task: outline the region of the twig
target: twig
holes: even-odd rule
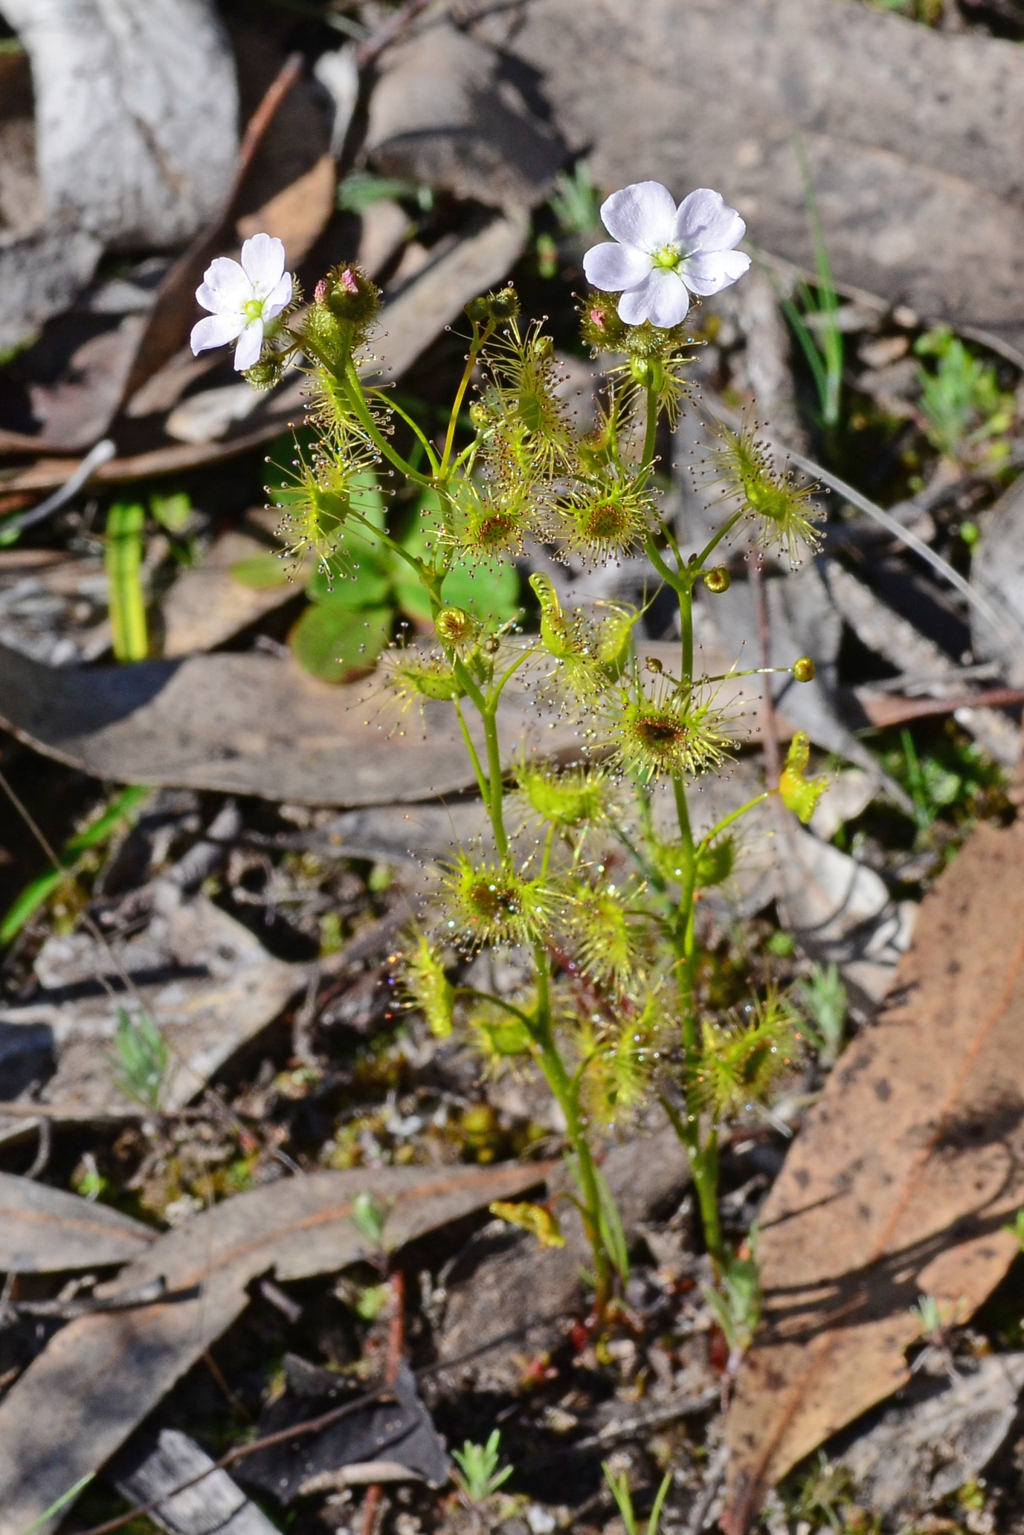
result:
[[[698,1394],[674,1398],[632,1418],[611,1422],[597,1432],[582,1439],[565,1445],[554,1452],[536,1457],[534,1463],[543,1464],[550,1458],[560,1458],[569,1453],[581,1453],[603,1449],[620,1441],[633,1438],[643,1432],[653,1430],[684,1417],[697,1415],[716,1405],[720,1396],[719,1388],[714,1386]]]
[[[685,1530],[685,1535],[699,1535],[705,1524],[711,1506],[724,1478],[728,1464],[729,1448],[727,1444],[723,1444],[719,1448],[715,1456],[708,1466],[703,1486],[690,1514]]]
[[[18,517],[11,518],[3,524],[3,532],[6,538],[15,532],[19,533],[45,519],[69,502],[87,482],[99,467],[116,456],[116,446],[110,438],[104,438],[94,446],[82,460],[64,484],[50,496]]]
[[[390,1276],[391,1310],[388,1340],[388,1349],[385,1370],[385,1386],[393,1386],[398,1376],[404,1351],[405,1298],[404,1276],[400,1268],[395,1268]],[[382,1485],[378,1482],[369,1485],[364,1499],[361,1535],[372,1535],[382,1494]]]
[[[358,47],[356,54],[357,67],[362,70],[374,63],[380,54],[405,31],[430,2],[430,0],[406,0],[406,4],[373,35]]]
[[[38,1123],[38,1145],[36,1155],[31,1165],[22,1176],[29,1180],[33,1180],[41,1175],[45,1169],[49,1160],[52,1146],[52,1126],[49,1118],[41,1118]]]

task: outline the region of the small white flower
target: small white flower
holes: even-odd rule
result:
[[[636,326],[646,321],[659,328],[670,328],[682,322],[689,310],[689,292],[703,296],[713,295],[738,280],[750,267],[750,257],[734,248],[746,231],[743,219],[717,192],[703,187],[692,192],[676,207],[668,188],[649,180],[629,186],[610,195],[601,207],[601,219],[616,243],[602,243],[588,250],[582,262],[590,285],[603,291],[622,293],[617,312],[625,323]]]
[[[280,239],[260,233],[243,242],[240,263],[225,257],[218,257],[209,266],[196,293],[197,301],[211,313],[193,327],[190,340],[193,354],[237,340],[234,361],[236,371],[244,371],[257,364],[262,350],[265,322],[279,315],[293,298],[293,277],[285,269],[285,249]]]

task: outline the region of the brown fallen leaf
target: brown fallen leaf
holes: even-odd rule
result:
[[[130,1262],[148,1248],[157,1237],[157,1232],[109,1207],[23,1177],[0,1173],[0,1270],[9,1273],[40,1273],[69,1271]]]
[[[248,1282],[271,1268],[280,1281],[295,1280],[340,1269],[364,1256],[367,1244],[351,1220],[352,1200],[364,1190],[391,1208],[384,1234],[395,1247],[500,1199],[514,1198],[544,1181],[553,1164],[511,1165],[483,1168],[382,1168],[301,1175],[240,1195],[209,1210],[155,1242],[147,1254],[130,1264],[103,1293],[138,1287],[160,1275],[167,1284],[168,1299],[129,1311],[79,1318],[57,1333],[0,1404],[0,1535],[21,1535],[57,1498],[106,1461],[177,1380],[246,1307]],[[41,1535],[55,1528],[62,1515],[38,1525]]]
[[[210,789],[340,808],[424,800],[474,787],[475,780],[460,732],[447,705],[431,701],[401,717],[372,680],[333,686],[308,675],[294,660],[256,652],[203,655],[111,668],[72,670],[43,665],[0,645],[0,723],[38,751],[107,780]],[[539,709],[532,694],[512,683],[506,688],[498,718],[503,761],[509,764],[520,750],[574,758],[583,746],[580,730],[571,720]],[[722,685],[719,704],[746,708],[745,725],[756,727],[751,705],[758,692],[758,678],[744,678]],[[674,647],[647,644],[642,651],[675,660]]]
[[[246,583],[232,575],[232,566],[244,560],[268,556],[270,542],[247,531],[233,530],[220,534],[199,565],[182,571],[166,595],[161,606],[164,657],[174,657],[211,650],[272,610],[302,594],[299,581],[285,579],[286,571],[282,563],[280,584],[260,586]]]
[[[783,1167],[763,1211],[758,1252],[765,1291],[765,1325],[742,1369],[727,1429],[731,1446],[729,1532],[746,1531],[769,1486],[822,1441],[909,1379],[905,1350],[919,1335],[919,1321],[910,1309],[922,1293],[932,1295],[967,1319],[999,1282],[1020,1245],[1003,1227],[1024,1200],[1024,901],[1024,817],[1006,830],[983,824],[923,901],[912,946],[899,966],[892,1008],[845,1053]]]

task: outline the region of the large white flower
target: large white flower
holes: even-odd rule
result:
[[[746,231],[743,219],[717,192],[703,187],[690,193],[677,207],[667,187],[649,180],[629,186],[610,195],[601,207],[601,219],[616,243],[602,243],[590,249],[583,258],[584,271],[593,288],[622,294],[617,310],[622,321],[633,326],[648,321],[658,328],[671,328],[685,319],[690,303],[689,292],[708,297],[737,281],[750,267],[750,257],[734,248]]]
[[[240,263],[225,257],[217,257],[206,270],[203,282],[196,292],[197,301],[211,313],[193,327],[190,340],[194,354],[238,340],[233,364],[237,371],[245,371],[258,363],[263,343],[265,322],[279,315],[293,298],[293,277],[285,269],[285,249],[280,239],[260,233],[244,241]]]

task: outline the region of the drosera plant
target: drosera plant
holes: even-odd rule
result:
[[[916,373],[921,392],[919,406],[927,436],[933,447],[946,457],[979,473],[994,474],[1005,467],[1011,451],[1007,436],[1015,421],[1016,405],[1013,393],[1000,388],[996,367],[974,356],[949,327],[940,326],[921,335],[913,346],[918,357],[936,359],[932,369],[921,363]]]
[[[744,730],[722,693],[738,670],[705,677],[695,667],[693,607],[696,587],[724,595],[731,579],[721,560],[726,540],[755,538],[796,558],[814,539],[815,504],[749,427],[722,433],[716,458],[721,520],[703,548],[684,561],[654,481],[660,428],[673,429],[690,386],[686,320],[691,302],[737,281],[748,268],[742,219],[710,188],[694,191],[679,204],[659,183],[642,182],[611,194],[600,210],[610,236],[583,258],[592,290],[581,302],[582,338],[608,364],[599,420],[587,435],[577,436],[562,398],[552,342],[508,287],[468,303],[465,365],[443,437],[432,442],[386,391],[364,382],[360,371],[380,308],[380,293],[358,266],[337,266],[320,282],[302,318],[284,311],[264,321],[262,352],[248,379],[270,386],[300,354],[308,360],[316,443],[305,460],[282,536],[339,582],[360,580],[365,539],[374,538],[404,565],[422,592],[434,638],[383,652],[375,686],[402,706],[451,709],[486,811],[488,835],[452,853],[421,931],[409,941],[402,972],[407,998],[440,1038],[460,1028],[488,1062],[532,1061],[560,1107],[576,1202],[593,1253],[594,1318],[605,1317],[628,1257],[598,1165],[599,1141],[648,1094],[662,1097],[689,1155],[708,1250],[721,1283],[740,1262],[723,1236],[718,1207],[718,1143],[720,1124],[766,1095],[795,1052],[794,1009],[774,991],[728,1018],[701,1013],[695,909],[702,894],[731,877],[742,815],[775,793],[806,821],[825,782],[807,778],[805,757],[791,753],[783,779],[698,834],[688,799],[693,779],[726,766]],[[678,606],[679,659],[642,661],[633,640],[639,613],[618,602],[569,608],[546,573],[531,577],[540,623],[532,634],[449,600],[446,584],[457,570],[486,573],[523,552],[532,540],[588,566],[603,566],[642,551]],[[503,757],[498,721],[503,696],[514,678],[539,707],[574,720],[581,749],[572,765]],[[398,479],[434,499],[417,548],[368,517],[357,492],[367,472]],[[471,985],[463,961],[487,953],[514,960],[509,988]],[[802,682],[814,676],[812,660],[798,656],[787,671]],[[410,459],[399,449],[398,424],[416,445]]]
[[[118,1089],[124,1096],[146,1108],[156,1111],[160,1109],[171,1053],[157,1026],[143,1010],[132,1016],[124,1007],[118,1007],[115,1036],[114,1081]]]
[[[796,983],[792,990],[793,999],[809,1021],[809,1035],[823,1065],[833,1066],[843,1048],[848,1005],[848,994],[837,964],[831,962],[826,967],[815,961],[807,975]]]

